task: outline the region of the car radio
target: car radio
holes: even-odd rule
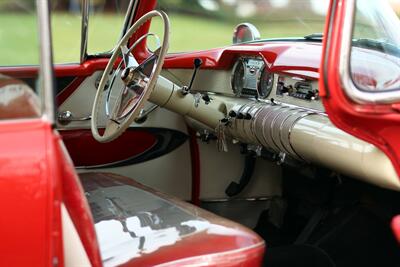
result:
[[[318,99],[318,93],[319,93],[318,89],[314,88],[313,87],[311,82],[305,81],[300,81],[296,82],[293,84],[289,84],[285,83],[285,78],[281,76],[280,76],[278,80],[278,82],[276,92],[277,95],[287,95],[295,98],[307,100],[314,100]]]

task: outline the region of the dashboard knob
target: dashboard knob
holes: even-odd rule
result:
[[[316,96],[316,92],[311,90],[309,90],[305,96],[305,99],[310,100],[314,100]]]
[[[239,119],[244,119],[244,115],[241,111],[239,114],[238,113],[236,118]]]
[[[234,110],[232,110],[228,113],[229,117],[234,118],[238,115],[237,114]]]

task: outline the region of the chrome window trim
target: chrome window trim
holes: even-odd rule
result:
[[[129,27],[133,22],[134,16],[139,0],[131,0],[129,3],[127,11],[125,15],[123,26],[120,37],[120,39],[124,36],[127,31]]]
[[[383,91],[377,91],[373,92],[363,91],[355,85],[351,76],[350,64],[352,45],[352,39],[354,24],[354,19],[356,7],[356,0],[348,0],[340,2],[345,5],[345,13],[342,31],[342,37],[340,50],[339,69],[341,85],[347,96],[357,103],[362,104],[391,104],[400,100],[400,94],[399,90]],[[329,27],[333,27],[332,23]]]
[[[89,0],[83,0],[82,5],[82,12],[81,31],[81,42],[80,59],[80,63],[82,63],[86,60],[87,56],[88,37],[88,33],[89,13]]]
[[[48,0],[36,0],[36,3],[38,15],[38,22],[39,38],[40,42],[39,75],[40,79],[39,84],[39,88],[40,96],[42,101],[41,105],[42,113],[42,119],[49,121],[53,126],[55,122],[54,91],[54,85],[53,80],[54,76],[53,69],[52,44],[50,17],[50,6]]]

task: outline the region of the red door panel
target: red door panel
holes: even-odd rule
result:
[[[127,129],[120,137],[109,143],[100,143],[95,140],[92,135],[91,130],[87,129],[69,130],[61,130],[60,133],[64,143],[76,167],[114,167],[135,164],[153,159],[169,153],[184,143],[189,138],[186,134],[172,129],[158,128],[131,127]]]
[[[100,143],[94,139],[90,130],[68,130],[64,131],[60,131],[65,145],[68,150],[70,155],[74,162],[75,166],[89,166],[110,165],[134,158],[148,151],[156,145],[157,141],[156,137],[152,134],[144,130],[129,130],[113,141],[108,143]]]
[[[1,239],[0,246],[1,253],[0,266],[52,266],[55,259],[62,265],[63,259],[60,216],[61,189],[55,165],[56,157],[54,153],[54,140],[51,134],[52,130],[50,125],[38,119],[21,119],[10,121],[0,121],[0,185],[1,211],[0,222],[2,226],[0,230]]]

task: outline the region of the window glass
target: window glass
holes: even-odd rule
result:
[[[81,6],[82,0],[51,0],[51,7],[52,11],[51,14],[53,49],[54,64],[71,63],[78,63],[80,60],[81,34]]]
[[[84,1],[80,0],[52,0],[52,28],[54,63],[76,63],[80,61],[81,40],[82,8]],[[90,55],[107,52],[113,49],[119,38],[122,30],[124,17],[130,0],[89,0],[89,6],[88,44],[87,53]]]
[[[91,0],[89,21],[88,44],[88,54],[92,55],[95,54],[107,52],[112,50],[121,36],[124,19],[130,0]]]
[[[400,12],[400,0],[394,0],[390,1],[384,0],[358,0],[356,4],[355,22],[353,32],[351,59],[350,61],[351,75],[356,86],[362,90],[368,91],[385,90],[391,90],[400,88],[400,21],[397,14]]]
[[[233,30],[238,23],[248,22],[253,24],[257,27],[261,34],[261,39],[296,37],[302,37],[316,33],[321,33],[324,31],[325,19],[329,2],[328,0],[248,0],[244,1],[238,0],[159,0],[157,8],[166,11],[170,18],[171,23],[170,52],[177,52],[207,49],[230,45],[232,41]],[[161,31],[161,23],[159,19],[152,22],[151,31],[158,33]]]
[[[36,117],[40,116],[41,111],[39,98],[35,92],[37,91],[38,77],[33,76],[28,78],[21,77],[21,73],[11,72],[9,68],[4,68],[4,66],[12,66],[31,65],[38,64],[39,60],[39,53],[37,21],[36,7],[34,1],[17,0],[2,0],[0,3],[0,120],[9,119],[15,119]]]
[[[34,1],[16,0],[0,0],[0,66],[23,65],[31,65],[38,64],[39,60],[38,47],[38,36],[35,3]]]
[[[35,5],[35,1],[29,0],[19,0],[15,1],[7,0],[0,0],[0,25],[2,26],[0,30],[0,47],[1,51],[5,51],[12,47],[12,51],[0,54],[0,65],[38,65],[38,52],[37,48],[38,44],[36,25],[37,26]],[[81,0],[51,0],[51,15],[54,63],[74,63],[79,62],[81,37]]]

